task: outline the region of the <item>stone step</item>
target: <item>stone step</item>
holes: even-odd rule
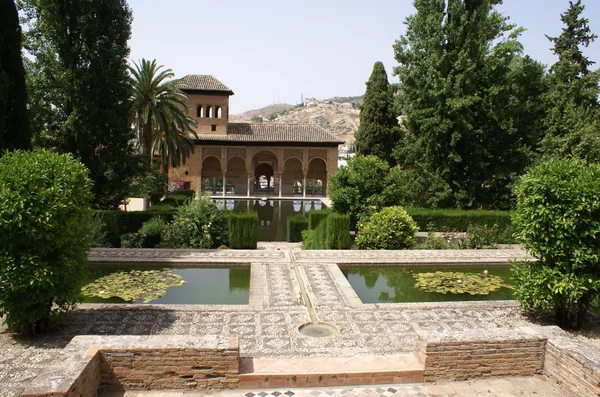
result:
[[[240,381],[239,388],[243,389],[274,388],[353,386],[387,384],[418,383],[423,382],[423,368],[414,354],[379,356],[331,357],[277,358],[240,358]]]

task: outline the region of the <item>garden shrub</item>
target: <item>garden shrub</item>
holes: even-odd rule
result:
[[[320,222],[314,230],[309,229],[302,232],[302,248],[306,250],[321,250],[326,249],[326,236],[327,222]]]
[[[518,263],[513,266],[513,277],[516,284],[515,296],[524,308],[541,310],[548,309],[554,310],[557,324],[563,328],[580,327],[590,305],[599,295],[600,285],[600,164],[590,164],[578,159],[555,159],[537,165],[521,178],[515,188],[517,207],[513,217],[517,239],[532,256],[538,258],[538,262]]]
[[[428,209],[407,209],[408,213],[416,223],[421,230],[439,231],[440,232],[451,231],[466,232],[472,226],[497,225],[500,233],[511,226],[511,212],[507,211],[471,210],[449,209],[440,209],[436,210]]]
[[[326,249],[349,249],[351,244],[350,235],[350,215],[332,214],[325,220],[326,224]]]
[[[144,234],[136,232],[137,233],[128,233],[121,235],[121,243],[120,241],[121,248],[144,248],[145,236]]]
[[[105,230],[107,233],[107,242],[110,247],[120,248],[120,235],[127,233],[132,233],[140,231],[144,223],[156,217],[160,217],[166,222],[171,221],[176,211],[172,210],[163,212],[137,211],[103,210],[99,210],[95,213],[101,218],[105,225]]]
[[[143,246],[145,248],[155,248],[159,246],[161,241],[161,236],[166,225],[164,219],[160,216],[156,216],[143,223],[140,232],[145,236]]]
[[[178,190],[168,196],[159,203],[150,207],[147,211],[151,213],[160,212],[168,212],[176,209],[179,207],[188,203],[194,199],[195,193],[193,190]]]
[[[112,246],[108,240],[108,235],[107,226],[105,223],[103,218],[97,212],[93,212],[93,218],[92,229],[90,232],[90,246],[94,248],[104,248]]]
[[[287,225],[287,242],[302,242],[302,232],[308,229],[308,225],[309,221],[305,216],[298,214],[298,215],[287,217],[286,221]]]
[[[406,211],[401,207],[395,206],[393,207],[387,207],[378,212],[374,213],[367,221],[359,223],[359,230],[355,242],[356,248],[373,250],[380,249],[405,249],[410,248],[416,244],[415,234],[418,230],[417,225]]]
[[[501,236],[501,232],[497,224],[492,225],[473,225],[468,228],[462,248],[467,249],[476,249],[497,248],[497,244],[500,243]]]
[[[0,160],[0,314],[9,330],[31,335],[42,332],[55,315],[69,311],[77,303],[80,289],[84,283],[87,266],[87,252],[90,246],[90,237],[93,227],[92,211],[90,207],[92,199],[91,184],[86,167],[66,154],[62,155],[49,151],[37,150],[32,152],[5,152]]]
[[[187,204],[179,207],[173,217],[173,221],[166,225],[161,236],[161,243],[163,247],[174,248],[200,248],[207,249],[216,248],[222,245],[227,245],[228,241],[228,222],[226,213],[218,208],[208,196],[203,196],[196,200],[193,200]]]
[[[321,210],[313,210],[309,211],[308,218],[308,227],[310,230],[314,230],[321,222],[329,216],[332,212],[330,209],[323,209]]]
[[[258,213],[232,212],[229,215],[229,244],[232,249],[256,249],[258,240]]]

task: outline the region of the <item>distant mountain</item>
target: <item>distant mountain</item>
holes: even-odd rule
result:
[[[358,128],[360,107],[362,103],[363,96],[358,96],[354,97],[336,97],[323,100],[318,100],[314,98],[308,98],[304,100],[304,104],[294,106],[286,104],[280,104],[272,105],[259,109],[251,110],[241,114],[230,116],[230,121],[235,122],[257,122],[261,120],[266,123],[291,123],[295,124],[314,123],[318,124],[331,133],[345,140],[347,144],[354,143],[354,135]]]

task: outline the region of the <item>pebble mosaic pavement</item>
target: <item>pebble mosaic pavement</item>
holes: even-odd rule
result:
[[[466,254],[462,251],[441,251],[377,252],[353,251],[339,252],[332,256],[329,252],[300,252],[295,244],[288,251],[278,244],[276,248],[251,251],[136,250],[94,249],[89,256],[91,262],[123,262],[136,261],[170,263],[227,263],[252,264],[252,280],[250,305],[140,305],[135,307],[124,305],[82,305],[64,321],[58,332],[32,339],[17,338],[0,327],[0,397],[16,397],[27,383],[36,376],[75,335],[112,334],[162,334],[185,335],[232,333],[240,335],[241,357],[288,357],[396,354],[411,352],[416,330],[420,329],[444,331],[468,329],[523,326],[529,324],[515,303],[503,301],[424,304],[396,304],[362,305],[333,261],[333,257],[365,264],[388,263],[419,263],[429,257],[429,262],[450,263],[461,260],[494,264],[510,258],[524,258],[524,252],[516,250],[474,251]],[[319,320],[335,324],[342,331],[336,337],[322,339],[306,337],[296,332],[298,326],[311,320],[301,297],[299,284],[292,266],[292,258],[296,261]]]

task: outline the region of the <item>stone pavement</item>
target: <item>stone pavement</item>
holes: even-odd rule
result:
[[[238,334],[240,338],[240,352],[242,357],[269,358],[370,356],[403,354],[412,351],[416,332],[420,330],[434,330],[441,332],[456,330],[514,327],[531,324],[514,302],[504,301],[389,304],[362,304],[337,267],[334,261],[358,263],[371,266],[384,263],[437,264],[464,262],[495,264],[504,263],[511,258],[527,259],[527,255],[518,250],[440,251],[361,251],[313,252],[299,251],[297,245],[269,245],[254,251],[232,250],[201,250],[93,249],[88,257],[91,263],[129,263],[133,262],[164,263],[173,266],[192,262],[198,264],[225,263],[251,266],[250,305],[81,305],[73,314],[66,318],[58,332],[32,339],[23,339],[10,334],[0,327],[0,397],[17,396],[26,384],[32,380],[75,335],[169,334],[173,335]],[[297,327],[311,320],[311,315],[337,326],[341,332],[333,338],[309,338],[297,332]],[[301,282],[307,292],[303,294],[300,287]]]
[[[102,393],[99,397],[196,397],[209,395],[213,397],[364,397],[510,397],[514,396],[529,397],[566,397],[569,392],[548,381],[543,377],[513,377],[509,378],[495,378],[458,382],[447,382],[436,384],[388,385],[366,387],[344,388],[281,389],[277,390],[233,390],[205,393],[166,391],[144,392],[107,393]]]

